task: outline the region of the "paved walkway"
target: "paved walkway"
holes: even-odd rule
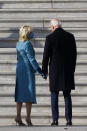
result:
[[[65,130],[70,131],[87,131],[87,126],[81,126],[77,127],[79,126],[67,127],[69,128],[65,127],[59,127],[61,126],[57,127],[53,127],[45,126],[40,126],[28,127],[24,127],[10,126],[3,126],[5,127],[0,127],[0,131],[67,131]]]

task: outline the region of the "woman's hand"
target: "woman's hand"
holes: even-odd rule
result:
[[[47,79],[47,76],[43,73],[42,72],[41,68],[38,68],[37,70],[40,75],[45,79]]]
[[[47,77],[46,75],[42,73],[41,77],[42,76],[46,81]]]

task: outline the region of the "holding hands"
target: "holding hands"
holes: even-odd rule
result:
[[[38,70],[38,72],[43,78],[44,79],[45,79],[46,81],[47,77],[44,73],[43,74],[41,68],[38,68],[37,72]]]

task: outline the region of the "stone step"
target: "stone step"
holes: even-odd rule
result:
[[[35,119],[39,120],[40,119],[41,120],[42,118],[44,122],[45,118],[47,121],[49,119],[51,122],[51,117],[52,117],[51,113],[46,113],[48,114],[44,113],[43,114],[43,115],[36,113],[32,113],[31,117],[32,121]],[[87,117],[86,113],[81,113],[83,112],[79,113],[75,112],[77,113],[73,113],[73,121],[74,123],[76,119],[80,119],[78,120],[83,119],[85,122],[85,120]],[[14,113],[12,112],[15,110],[11,111],[11,112],[10,116],[8,112],[7,115],[5,112],[5,116],[3,116],[4,112],[0,115],[0,120],[1,118],[4,119],[8,119],[6,118],[10,119],[14,119],[16,115],[16,110]],[[65,117],[64,112],[62,116],[62,113],[60,113],[60,117],[59,122],[61,119],[65,119]],[[22,118],[25,118],[26,114],[27,113],[23,113],[22,111]],[[78,115],[81,114],[81,116]],[[13,113],[13,115],[11,114]],[[87,121],[86,120],[86,122],[87,122]],[[39,122],[38,123],[39,125]],[[41,123],[41,122],[40,121],[40,123]],[[42,121],[42,123],[43,123],[43,122]],[[82,124],[83,124],[83,123],[82,122]]]
[[[2,56],[4,57],[0,56],[1,61],[0,59],[0,69],[4,69],[1,71],[7,71],[7,68],[9,72],[11,69],[12,72],[12,70],[15,71],[17,62],[15,57],[14,56],[9,57],[11,56],[6,56],[6,57],[5,59],[5,55]],[[87,71],[86,65],[87,67],[87,62],[86,57],[87,55],[83,55],[83,57],[79,56],[77,58],[77,62],[76,73],[82,73],[82,71],[85,73],[87,73],[87,72],[84,71]],[[40,67],[42,67],[42,58],[44,57],[40,56],[36,56],[36,59]],[[14,59],[15,58],[15,60],[9,60],[12,59]],[[77,72],[80,71],[81,70],[81,72]],[[7,58],[7,59],[6,60],[6,58]],[[9,58],[9,59],[8,59],[8,58]],[[10,70],[9,70],[9,69],[10,69]]]
[[[43,115],[47,117],[48,116],[52,117],[51,116],[51,105],[47,105],[46,107],[46,104],[42,106],[38,104],[36,105],[38,106],[34,105],[33,104],[32,112],[32,116],[35,116],[37,113],[37,119],[39,116],[43,117]],[[5,105],[1,107],[0,108],[0,118],[4,117],[8,115],[9,115],[8,117],[14,117],[12,116],[16,115],[16,104],[12,104],[12,106],[10,103],[10,106],[6,105],[5,107]],[[73,118],[77,116],[77,117],[85,119],[83,118],[87,117],[87,109],[86,111],[87,106],[85,107],[82,105],[79,106],[79,105],[74,106],[73,104]],[[65,111],[65,106],[63,105],[62,107],[59,103],[59,111],[60,117],[64,117]],[[25,115],[26,111],[25,112],[26,108],[25,110],[25,104],[22,109],[22,115]],[[9,112],[11,112],[10,116],[9,114]],[[7,108],[7,112],[4,111],[6,111]],[[13,115],[12,113],[13,111]],[[81,107],[82,106],[84,107]],[[6,109],[5,108],[6,106]]]
[[[32,11],[40,12],[41,13],[41,12],[46,12],[47,13],[47,12],[58,12],[59,11],[59,12],[69,12],[70,13],[70,12],[87,12],[87,8],[69,8],[69,9],[68,8],[63,8],[62,10],[61,8],[55,8],[56,9],[46,8],[45,10],[44,8],[38,9],[38,8],[36,9],[35,8],[30,9],[30,8],[24,8],[24,9],[21,9],[21,8],[15,9],[13,8],[11,9],[9,8],[9,9],[3,9],[1,8],[0,12],[3,12],[3,13],[6,12],[7,14],[8,12],[12,12],[13,14],[15,12],[17,13],[19,12],[20,13],[20,12],[29,12],[29,11],[32,12]],[[70,12],[69,12],[70,11]]]
[[[81,88],[78,87],[77,86],[75,91],[72,91],[72,94],[73,104],[77,105],[75,104],[77,101],[77,104],[79,100],[79,103],[84,105],[85,107],[85,103],[87,103],[86,99],[87,97],[87,93],[85,93],[85,90],[87,92],[86,87],[84,88],[83,86],[83,90],[81,86]],[[47,93],[45,89],[43,90],[39,89],[36,85],[36,91],[37,101],[38,103],[42,103],[49,104],[47,102],[49,102],[50,94],[49,89],[48,87]],[[13,90],[9,91],[11,88],[4,88],[9,90],[8,91],[10,92],[5,92],[7,91],[2,88],[0,95],[0,99],[3,101],[5,101],[6,98],[9,98],[7,99],[12,98],[10,99],[14,98],[15,88],[15,84],[14,87],[13,91],[11,91]],[[60,97],[61,99],[59,100],[63,101],[64,97],[63,97],[62,93],[60,93]],[[48,101],[46,102],[43,101],[46,100]],[[41,92],[42,91],[44,92]],[[4,99],[1,99],[2,98]]]
[[[11,76],[15,75],[16,69],[16,65],[9,63],[11,64],[3,64],[0,66],[0,70],[2,70],[2,73],[0,75],[5,75],[5,72],[7,76],[8,75],[12,75]],[[82,65],[84,64],[80,65],[78,63],[75,74],[77,76],[81,76],[79,75],[83,76],[87,76],[87,67],[86,69],[87,65],[87,64]],[[7,74],[6,72],[10,72],[11,71],[13,73]],[[42,67],[41,64],[40,67]],[[9,67],[9,65],[10,65],[10,66]],[[3,74],[3,72],[4,72],[4,73]],[[38,75],[38,74],[37,73],[37,75]]]
[[[50,110],[51,106],[50,98],[51,100],[50,96],[47,98],[43,98],[43,100],[40,100],[37,96],[37,104],[33,104],[33,107],[32,112],[37,112],[37,110],[39,114],[40,113],[39,110],[42,110],[40,111],[45,113],[49,112],[51,109]],[[83,100],[80,101],[79,98],[81,98],[81,97],[78,97],[77,99],[74,97],[72,97],[73,112],[76,113],[74,112],[82,113],[80,112],[85,113],[87,113],[87,101],[85,99],[87,97],[82,97],[82,98]],[[4,100],[8,97],[2,98],[4,97],[0,97],[1,101],[0,99],[0,113],[6,110],[5,107],[6,107],[8,111],[10,108],[11,111],[15,109],[16,105],[15,101],[13,100],[12,102],[10,99],[15,99],[10,97],[9,98],[9,99],[6,99],[11,101],[6,101]],[[63,112],[65,105],[64,98],[63,97],[59,97],[59,106],[60,112]],[[24,111],[26,106],[24,102],[23,104],[23,109]],[[2,100],[3,98],[3,102]],[[78,109],[79,107],[79,111]]]
[[[10,61],[5,62],[7,61],[4,62],[3,60],[1,64],[0,62],[0,70],[2,70],[2,72],[6,72],[10,71],[8,72],[12,71],[12,74],[9,75],[13,75],[15,73],[16,69],[16,62],[14,63]],[[78,76],[78,75],[85,76],[87,75],[87,70],[86,66],[87,68],[87,63],[84,61],[85,62],[81,62],[77,63],[77,65],[75,74]],[[43,64],[39,63],[39,66],[42,67],[42,65]],[[14,72],[14,73],[13,74],[13,72]],[[3,76],[3,73],[2,74]]]
[[[25,24],[27,24],[31,26],[32,27],[43,27],[43,28],[51,26],[50,25],[50,19],[40,19],[36,18],[38,19],[0,19],[0,24],[1,22],[0,28],[4,27],[5,28],[18,28]],[[87,18],[83,17],[85,18],[78,18],[80,17],[72,18],[64,18],[60,17],[59,19],[60,19],[62,23],[62,27],[66,28],[66,27],[70,28],[68,27],[73,27],[73,28],[77,27],[81,28],[82,27],[87,27]]]
[[[17,127],[14,119],[15,119],[15,117],[13,118],[8,118],[10,119],[6,118],[0,118],[0,125],[2,128],[6,126],[6,130],[7,130],[7,126],[14,127],[14,129]],[[47,127],[51,124],[51,120],[47,119],[43,118],[45,119],[40,119],[34,118],[36,119],[32,118],[33,120],[32,121],[35,127],[38,126],[38,127],[41,126],[47,126]],[[61,120],[61,121],[60,125],[62,123],[63,126],[66,122],[65,120]],[[23,118],[23,121],[26,125],[25,119],[27,117]],[[87,123],[83,124],[86,125],[86,124]],[[21,131],[21,128],[20,129]]]
[[[16,60],[17,59],[16,52],[15,53],[11,53],[10,55],[10,50],[7,54],[6,51],[4,54],[4,50],[3,52],[0,52],[0,61],[4,61],[4,62],[7,61],[12,60]],[[87,56],[86,50],[87,50],[85,47],[84,49],[80,50],[78,48],[78,52],[77,61],[84,60],[86,60]],[[35,55],[37,61],[42,61],[43,58],[43,54],[40,53],[40,55],[37,51],[36,53],[36,57]],[[42,53],[43,53],[43,52],[42,51]],[[3,62],[1,62],[1,63],[2,63]]]
[[[7,3],[13,2],[12,3],[18,2],[16,3],[25,2],[23,3],[28,2],[33,2],[31,3],[36,2],[47,2],[45,1],[50,2],[52,1],[50,0],[3,0],[5,1],[1,0],[0,1],[0,2]],[[63,0],[65,1],[67,0]],[[77,1],[79,0],[77,0],[75,0]],[[82,0],[80,0],[81,2]],[[84,0],[82,1],[86,1]],[[60,0],[58,0],[58,1],[59,1]]]
[[[0,47],[3,48],[15,48],[18,41],[18,39],[16,38],[14,39],[10,37],[10,38],[5,39],[7,38],[0,38],[0,44],[1,42]],[[33,47],[36,48],[44,48],[45,42],[45,38],[34,38],[36,39],[32,40]],[[83,37],[85,38],[77,37],[76,39],[76,43],[78,48],[87,48],[87,38]]]
[[[31,3],[36,2],[38,3],[39,2],[47,2],[45,1],[49,2],[53,1],[51,2],[86,2],[86,0],[60,0],[62,1],[58,0],[3,0],[5,1],[1,0],[0,1],[1,2],[5,3],[8,2],[6,3],[10,2],[8,3],[13,2],[13,3],[16,2],[33,2]]]
[[[2,96],[4,101],[4,97],[14,97],[15,89],[15,84],[10,84],[8,83],[6,84],[5,80],[4,83],[0,83],[0,99]],[[46,98],[50,97],[49,86],[50,85],[44,85],[43,82],[41,86],[41,84],[36,84],[36,93],[39,100],[39,98],[42,99],[43,102],[44,98]],[[87,87],[87,83],[86,85],[82,85],[82,83],[78,84],[76,84],[76,90],[74,91],[72,91],[72,97],[74,97],[79,100],[80,100],[80,96],[82,98],[85,98],[86,101],[87,93],[87,88],[86,90]],[[60,94],[60,97],[64,97],[62,95],[62,91]]]
[[[49,114],[48,112],[46,113],[47,112],[43,113],[43,112],[40,111],[41,109],[37,111],[36,113],[32,113],[31,116],[32,119],[36,119],[34,118],[40,119],[44,119],[42,120],[47,119],[51,119],[52,115],[51,116],[51,111],[49,109],[51,108],[47,109],[49,110]],[[7,110],[7,114],[6,111],[1,112],[0,114],[0,118],[4,119],[3,118],[5,119],[6,118],[10,119],[8,118],[15,118],[16,114],[16,110],[11,109],[13,110],[11,110],[7,109]],[[73,120],[77,119],[81,119],[85,120],[87,117],[86,113],[87,113],[87,112],[82,113],[83,112],[78,112],[78,109],[75,113],[73,110]],[[64,119],[65,117],[64,113],[63,112],[65,111],[61,112],[60,113],[60,118]],[[26,110],[24,113],[22,110],[22,117],[24,118],[26,115]],[[38,114],[39,111],[41,112],[39,113]],[[10,110],[10,113],[8,113],[9,112]],[[2,107],[2,109],[3,109],[3,108]],[[33,108],[32,109],[33,111]],[[43,110],[44,110],[44,109],[43,108]]]
[[[12,48],[14,49],[10,48],[5,49],[7,48],[1,48],[0,51],[0,60],[3,61],[1,60],[6,61],[10,60],[11,57],[13,61],[16,61],[16,57],[17,57],[16,53],[16,49]],[[87,48],[77,48],[77,60],[82,60],[86,59],[87,53]],[[34,48],[36,55],[36,59],[40,61],[41,59],[42,61],[43,56],[44,48]],[[6,58],[3,58],[4,57]]]
[[[0,77],[0,84],[5,84],[6,82],[9,86],[9,84],[14,84],[15,82],[15,76],[13,80],[10,76],[8,77],[5,76],[5,78],[1,77],[3,78]],[[84,76],[75,76],[75,79],[77,86],[79,83],[83,84],[83,83],[86,84],[87,84],[87,78],[84,74]],[[49,81],[49,79],[45,81],[45,79],[44,81],[40,75],[38,76],[36,76],[36,84],[38,85],[42,85],[40,84],[44,85],[48,85]],[[4,81],[5,79],[5,83]],[[6,78],[7,78],[7,79],[6,80]],[[84,86],[85,86],[86,85],[84,85]]]
[[[79,101],[78,100],[83,99],[84,102],[84,98],[86,101],[87,95],[87,94],[82,93],[82,95],[80,90],[80,93],[77,94],[73,93],[72,94],[72,99],[74,96],[75,100]],[[14,99],[14,94],[12,93],[13,94],[9,93],[11,94],[7,94],[3,93],[5,94],[0,94],[0,98],[3,98],[4,101],[4,98],[8,98],[8,97],[12,99],[12,96]],[[43,98],[50,97],[50,95],[48,94],[38,94],[36,95],[38,99],[41,99],[43,96]],[[60,97],[63,97],[63,95],[60,95]],[[79,99],[77,99],[77,98],[78,98]]]
[[[31,26],[32,27],[43,27],[43,28],[51,26],[50,25],[50,19],[40,19],[36,18],[38,19],[0,19],[0,28],[4,27],[5,28],[9,28],[10,31],[10,28],[18,28],[25,24],[27,24]],[[64,28],[68,28],[66,27],[71,28],[69,27],[76,28],[74,27],[78,28],[82,28],[85,27],[86,29],[87,25],[87,18],[83,17],[85,18],[78,18],[80,17],[72,18],[64,18],[60,17],[59,19],[60,19],[62,23],[62,27]]]
[[[37,118],[37,119],[40,119],[40,118],[44,119],[44,116],[46,119],[51,119],[52,115],[51,115],[51,111],[46,113],[46,112],[44,113],[44,112],[39,112],[40,110],[38,110],[37,112],[34,113],[33,111],[31,115],[31,118]],[[8,118],[15,118],[16,115],[16,109],[14,110],[13,108],[12,110],[7,109],[7,113],[6,110],[4,110],[2,112],[0,112],[0,118],[6,117],[5,118],[8,117]],[[87,114],[86,114],[87,112],[84,113],[84,112],[78,112],[77,110],[76,112],[73,112],[73,119],[75,119],[75,118],[80,118],[81,119],[82,118],[82,119],[86,119],[87,118]],[[63,112],[60,112],[60,118],[64,118],[65,116]],[[26,114],[26,111],[22,111],[22,116],[25,117]],[[6,115],[4,116],[4,115]],[[2,108],[3,109],[3,108]],[[10,112],[10,113],[9,113]],[[43,113],[43,114],[42,113]]]
[[[32,112],[33,115],[37,113],[37,115],[44,115],[42,114],[47,115],[47,114],[51,115],[51,104],[50,103],[46,104],[46,103],[42,105],[42,103],[40,103],[36,105],[33,105]],[[3,117],[4,113],[2,112],[5,112],[5,116],[6,114],[7,116],[9,112],[13,112],[13,116],[16,112],[16,104],[14,101],[13,104],[11,103],[7,105],[7,103],[5,107],[5,105],[1,105],[0,103],[1,108],[0,106],[0,115],[2,115]],[[79,105],[79,104],[74,105],[73,103],[73,116],[76,115],[78,116],[76,117],[81,116],[81,117],[85,115],[87,116],[87,109],[86,111],[87,106],[82,105],[84,104],[80,105],[82,104]],[[59,110],[60,114],[64,116],[65,110],[64,112],[65,108],[64,110],[65,106],[64,104],[59,104]],[[25,114],[24,112],[27,112],[25,111],[26,107],[25,109],[26,105],[24,104],[22,109],[22,113]],[[7,112],[4,111],[6,111],[7,108]],[[85,104],[87,105],[87,103]],[[79,111],[78,109],[79,107]],[[5,108],[6,106],[6,109]]]
[[[9,60],[5,59],[7,60],[0,60],[0,65],[3,65],[1,64],[6,65],[7,63],[7,66],[11,66],[14,65],[15,66],[17,62],[17,60]],[[77,59],[77,65],[87,65],[87,60],[85,59],[79,59],[81,60]],[[40,59],[37,60],[37,61],[39,64],[40,66],[42,64],[42,60]]]
[[[14,48],[1,48],[0,51],[0,56],[5,55],[9,55],[9,56],[13,55],[15,59],[12,60],[16,60],[16,49]],[[87,48],[77,48],[77,51],[78,55],[82,55],[80,56],[84,55],[87,55]],[[43,55],[44,49],[45,48],[34,48],[36,55],[36,56],[39,55]],[[9,59],[8,58],[8,60],[9,60]]]
[[[5,75],[11,75],[11,76],[15,75],[16,69],[16,65],[11,63],[9,64],[0,64],[0,70],[2,70],[2,73],[0,75],[3,75],[4,76],[6,72],[10,72],[11,71],[13,73],[7,74]],[[78,63],[75,74],[77,76],[87,76],[87,67],[86,69],[87,65],[87,64],[82,65],[84,64],[80,65]],[[41,64],[40,67],[42,68]],[[36,75],[38,75],[37,73]],[[4,73],[3,74],[3,72],[4,72]]]
[[[75,91],[72,91],[72,97],[73,105],[74,105],[78,107],[78,106],[82,105],[87,108],[87,98],[86,100],[87,96],[87,85],[85,88],[84,86],[78,87],[76,85],[76,87]],[[14,101],[15,85],[14,84],[14,88],[13,86],[8,86],[8,85],[6,86],[0,86],[0,105],[5,106],[7,105],[10,106],[10,103],[9,102],[12,102]],[[37,86],[36,87],[36,93],[38,105],[40,103],[47,105],[48,105],[49,102],[50,104],[50,93],[49,88],[47,85],[46,87],[40,86],[41,87]],[[60,97],[59,102],[59,103],[64,105],[64,98],[62,92],[60,92],[59,99]],[[6,101],[10,101],[8,102]]]
[[[87,17],[87,8],[78,8],[80,9],[75,8],[71,8],[69,9],[65,8],[61,9],[56,9],[58,8],[52,9],[53,8],[47,9],[48,8],[44,9],[45,8],[41,9],[42,8],[38,9],[33,8],[29,9],[0,9],[0,19],[3,18],[7,19],[8,17],[9,19],[12,18],[10,19],[17,18],[25,18],[23,19],[30,18],[28,19],[32,18],[36,18],[38,17],[43,19],[44,17],[44,19],[48,18],[52,18],[54,17],[55,19],[56,15],[58,17],[62,17],[60,16],[64,17],[66,16],[67,17],[79,17],[77,16],[82,17]],[[49,12],[49,17],[48,15]]]
[[[51,108],[51,104],[50,99],[51,99],[49,95],[49,98],[43,98],[42,102],[37,96],[37,104],[33,104],[33,109],[34,107],[33,112],[36,112],[40,110],[43,112],[47,112],[45,113],[49,112],[50,108]],[[74,97],[72,97],[72,98],[73,111],[74,113],[76,108],[76,112],[81,113],[79,112],[86,113],[87,113],[87,102],[85,101],[80,100],[82,101],[80,101],[78,96],[77,100],[76,101]],[[11,110],[15,108],[16,104],[14,99],[14,101],[9,101],[9,102],[4,100],[4,97],[2,102],[1,100],[0,103],[0,113],[6,110],[7,109],[4,109],[5,106],[8,110],[10,107]],[[63,109],[65,106],[64,98],[62,97],[60,101],[59,99],[59,108],[61,109],[60,112],[63,112]],[[23,105],[23,109],[25,109],[26,105],[24,103]],[[87,97],[85,97],[81,99],[83,99],[83,100]],[[46,102],[44,101],[49,100]],[[43,110],[40,109],[44,108],[43,109]],[[79,107],[79,111],[78,109]],[[85,110],[82,110],[83,109]]]
[[[10,38],[15,39],[19,39],[18,29],[13,29],[9,30],[8,29],[6,33],[6,29],[1,29],[0,35],[0,39],[4,39],[3,38],[5,39]],[[65,30],[70,32],[74,34],[76,38],[77,37],[84,37],[82,38],[87,37],[87,28],[64,28]],[[41,38],[45,38],[50,32],[51,34],[51,32],[50,28],[33,28],[34,34],[36,39],[37,37]]]
[[[44,116],[41,120],[41,117],[40,119],[34,118],[32,118],[32,121],[35,127],[37,127],[37,128],[41,126],[41,127],[45,127],[43,126],[47,127],[45,128],[49,127],[52,122],[52,121],[51,117],[49,120],[49,118],[47,119],[46,120]],[[16,124],[14,120],[15,117],[11,118],[8,119],[8,117],[6,118],[2,118],[1,117],[0,122],[1,120],[0,125],[6,127],[5,126],[5,125],[8,126],[16,128]],[[81,130],[81,126],[86,126],[87,125],[87,121],[85,117],[85,119],[80,119],[80,117],[78,122],[78,118],[76,119],[75,117],[73,120],[73,125],[76,126],[78,125],[78,127],[79,125]],[[65,124],[66,126],[66,122],[65,118],[60,118],[59,121],[59,125],[65,127],[66,127]],[[25,117],[23,117],[23,122],[26,123],[25,121]],[[5,129],[3,127],[1,128]]]
[[[66,1],[60,1],[55,0],[51,1],[53,2],[53,8],[86,8],[86,5],[85,5],[87,1],[83,1],[85,0],[81,1],[75,1],[69,0],[71,1],[64,0]],[[78,7],[78,5],[79,5],[79,6]]]
[[[48,81],[43,79],[44,78],[40,78],[43,80],[36,80],[36,85],[39,86],[43,85],[44,86],[49,86],[49,82]],[[7,85],[5,84],[10,85],[14,85],[15,84],[15,80],[12,81],[8,79],[9,80],[5,81],[1,79],[0,84],[1,85]],[[78,86],[82,86],[80,85],[84,86],[87,86],[87,80],[82,79],[84,80],[79,80],[79,78],[76,82],[77,87]]]
[[[81,75],[82,76],[86,75],[85,76],[87,75],[87,67],[86,69],[87,66],[79,66],[79,68],[77,68],[78,67],[77,65],[75,75],[77,76],[77,77]],[[1,75],[3,76],[7,75],[5,76],[10,76],[14,77],[16,75],[16,71],[15,73],[16,70],[13,70],[13,72],[10,68],[10,70],[4,70],[6,69],[0,71],[0,77]],[[39,74],[38,73],[34,74],[38,77],[39,77]]]
[[[76,86],[76,90],[71,92],[72,98],[72,103],[74,107],[80,106],[81,107],[80,105],[84,105],[85,108],[87,104],[87,102],[86,97],[87,99],[87,94],[84,94],[83,91],[87,92],[87,91],[86,87],[79,87],[77,91],[77,87]],[[36,106],[37,104],[39,105],[41,104],[46,105],[45,107],[48,108],[46,107],[50,107],[48,106],[47,105],[49,105],[51,101],[50,93],[49,88],[50,87],[42,87],[45,89],[43,89],[40,87],[36,87],[36,95],[37,102]],[[4,106],[10,107],[10,106],[14,107],[15,101],[13,93],[11,94],[10,92],[9,96],[10,95],[9,97],[6,93],[6,96],[5,93],[4,94],[0,94],[0,107],[6,107]],[[62,92],[60,92],[59,95],[59,104],[62,105],[60,104],[64,105],[64,97]],[[6,91],[7,88],[7,90],[11,88],[14,88],[15,91],[15,87],[9,87],[9,88],[7,87],[5,89],[4,87],[3,91],[4,93],[4,88]],[[40,94],[38,93],[39,92],[40,89]],[[38,106],[38,108],[40,107],[42,106]],[[38,91],[37,93],[37,89]]]
[[[0,1],[0,6],[1,4],[0,9],[20,9],[18,8],[25,9],[36,8],[40,9],[38,8],[52,8],[52,2],[48,0],[46,1],[47,0],[41,1],[42,0],[38,1],[4,1],[6,2]]]
[[[0,2],[1,8],[4,8],[2,9],[7,8],[5,9],[9,8],[7,9],[11,8],[11,9],[15,8],[19,9],[17,8],[78,8],[76,7],[80,8],[86,8],[87,7],[86,2],[87,4],[87,1],[68,1],[70,0],[66,1],[57,1],[51,0],[53,1],[49,0],[51,1],[47,0],[46,2],[46,0],[42,1],[41,0],[37,1],[36,0],[32,1],[28,0],[30,1],[13,1],[9,0],[11,1],[3,1],[5,2],[1,1]],[[78,6],[79,4],[79,7]]]
[[[10,80],[10,81],[14,81],[16,76],[16,71],[12,71],[10,70],[10,71],[6,71],[4,70],[4,71],[0,71],[0,79],[2,81],[2,80],[7,80],[7,81]],[[86,81],[87,80],[87,77],[86,76],[87,76],[87,69],[86,70],[82,70],[82,69],[76,70],[76,72],[75,72],[75,79],[76,81]],[[40,80],[40,81],[42,80],[42,77],[38,73],[35,74],[36,75],[36,81],[39,81]],[[48,79],[50,78],[48,77]],[[80,70],[80,71],[79,70]]]
[[[81,113],[87,113],[87,101],[86,100],[87,96],[85,97],[80,96],[78,97],[72,96],[72,100],[73,112],[75,112],[75,111],[79,113],[83,112]],[[51,103],[50,100],[51,102],[50,98],[51,100],[50,96],[46,97],[38,97],[37,95],[37,104],[34,104],[33,107],[33,112],[38,111],[38,113],[40,109],[42,112],[42,110],[47,113],[47,111],[48,113],[51,107]],[[10,110],[11,108],[11,110],[16,107],[15,98],[13,97],[9,97],[9,98],[6,96],[2,96],[1,98],[0,96],[1,101],[0,99],[0,112],[4,112],[2,111],[7,109]],[[60,97],[59,95],[59,104],[60,112],[64,110],[63,109],[65,106],[64,97],[62,96]],[[7,100],[13,99],[13,101],[5,101],[5,99],[9,99]],[[26,104],[23,104],[23,108],[24,110],[26,106],[24,105]],[[80,100],[81,98],[81,102]]]
[[[13,96],[14,98],[15,88],[15,84],[7,84],[7,85],[2,83],[1,85],[0,83],[0,88],[1,90],[0,95],[0,99],[1,97],[6,98],[4,97],[8,98],[7,97],[12,99]],[[50,97],[50,94],[48,86],[49,87],[48,85],[36,85],[37,98],[39,99],[40,98],[45,98],[48,97],[46,98]],[[80,99],[78,98],[83,98],[87,97],[87,92],[86,88],[87,86],[83,86],[82,84],[82,86],[76,85],[76,90],[73,90],[72,93],[72,97],[75,97],[77,100],[77,97],[79,101]],[[62,92],[60,93],[60,97],[63,97]],[[46,89],[47,87],[47,91]],[[8,93],[7,91],[8,89]],[[41,89],[42,88],[44,89]]]
[[[0,54],[8,54],[11,55],[9,54],[13,55],[11,54],[16,55],[16,49],[14,48],[0,48]],[[44,48],[34,48],[36,54],[43,54]],[[81,51],[82,55],[84,52],[86,55],[87,51],[87,48],[77,48],[77,52],[80,53]]]
[[[5,74],[4,72],[4,75],[1,71],[0,76],[0,81],[14,81],[16,76],[15,74],[9,74],[11,73]],[[75,72],[75,81],[77,82],[82,81],[86,82],[87,80],[87,69],[86,71],[82,71],[83,75],[80,73],[79,74],[78,76]],[[36,74],[36,81],[38,82],[39,81],[43,81],[42,77],[38,74]],[[48,79],[49,81],[49,76]],[[6,71],[6,73],[7,73],[7,72]],[[85,73],[84,74],[84,72],[85,72]]]
[[[34,125],[34,127],[38,127],[36,128],[41,127],[43,127],[42,130],[45,126],[47,130],[48,126],[49,128],[52,122],[52,119],[45,119],[45,116],[43,119],[39,118],[41,119],[33,118],[32,117],[32,121]],[[14,120],[14,118],[8,118],[10,119],[6,118],[1,118],[0,121],[0,125],[2,128],[4,130],[3,126],[4,128],[6,126],[5,130],[6,128],[7,130],[7,126],[13,127],[14,129],[17,128],[16,124]],[[80,119],[80,117],[78,122],[78,118],[76,119],[77,118],[73,119],[73,126],[76,126],[77,128],[77,125],[81,127],[79,128],[83,130],[83,127],[82,129],[83,125],[85,127],[87,124],[87,119]],[[59,121],[59,125],[58,129],[62,130],[61,129],[61,126],[66,128],[65,124],[66,126],[66,122],[65,118],[60,118]],[[25,120],[25,116],[23,119],[24,124],[25,122],[26,124]],[[20,129],[21,131],[21,128]],[[85,131],[85,128],[84,129]]]

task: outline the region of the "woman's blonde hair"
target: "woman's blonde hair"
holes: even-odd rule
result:
[[[25,25],[21,27],[19,31],[19,41],[20,39],[23,43],[25,40],[29,40],[28,37],[27,37],[30,32],[32,32],[32,29],[29,27],[31,26]]]

